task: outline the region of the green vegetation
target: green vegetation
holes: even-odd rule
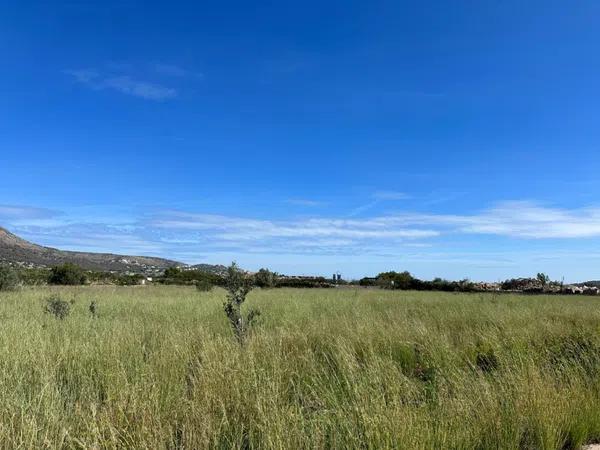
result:
[[[65,263],[65,264],[58,266],[52,268],[48,280],[48,284],[59,285],[80,285],[85,284],[87,280],[85,272],[77,265],[70,263]]]
[[[323,277],[281,277],[277,279],[274,287],[281,288],[330,288],[334,286],[331,280],[327,279]]]
[[[145,280],[146,276],[139,274],[123,274],[107,272],[87,271],[85,274],[88,281],[93,284],[112,284],[122,286],[132,286],[141,284],[142,280]]]
[[[202,279],[195,282],[196,289],[201,292],[209,292],[216,286],[207,279]]]
[[[58,296],[52,296],[47,298],[45,303],[44,312],[53,316],[58,319],[63,320],[70,314],[71,304]]]
[[[65,285],[77,285],[86,283],[95,284],[110,284],[124,286],[140,284],[146,277],[139,274],[124,274],[107,272],[91,271],[85,271],[77,266],[72,264],[55,267],[51,269],[45,268],[12,268],[16,273],[21,283],[26,286],[39,286],[48,284]]]
[[[0,448],[263,448],[571,449],[600,439],[600,313],[595,296],[531,296],[355,289],[259,289],[249,292],[244,303],[265,313],[241,347],[232,336],[230,322],[221,308],[227,291],[198,292],[194,287],[164,286],[130,287],[105,286],[47,287],[0,293],[0,371]],[[43,312],[49,295],[68,301],[70,313],[61,321]],[[101,314],[90,311],[91,301],[102,305]]]
[[[363,278],[357,283],[362,286],[369,286],[380,287],[386,289],[411,290],[428,291],[463,292],[471,292],[475,290],[475,285],[468,280],[454,281],[445,280],[441,278],[436,278],[431,281],[421,280],[412,276],[408,271],[400,272],[389,271],[389,272],[380,273],[376,278]]]
[[[8,266],[0,266],[0,291],[11,291],[16,289],[19,285],[19,277],[17,271],[12,268]]]
[[[264,288],[275,288],[278,280],[278,274],[269,270],[265,268],[261,268],[254,276],[254,283],[257,287]]]
[[[23,285],[28,286],[38,286],[47,284],[51,273],[51,269],[41,268],[17,268],[18,275]]]
[[[244,345],[250,331],[254,324],[256,319],[261,313],[255,309],[250,309],[246,315],[243,314],[241,308],[248,294],[253,289],[253,280],[242,271],[239,268],[236,263],[232,263],[227,269],[226,284],[227,295],[223,307],[237,341],[240,345]]]
[[[216,274],[211,273],[199,270],[183,270],[179,268],[169,268],[165,270],[164,276],[156,280],[162,284],[173,285],[181,285],[220,286],[224,285],[224,278]]]
[[[547,274],[543,273],[539,273],[536,275],[536,279],[541,286],[544,287],[549,283],[551,282],[551,280],[549,276]]]

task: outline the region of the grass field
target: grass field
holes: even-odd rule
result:
[[[202,293],[183,287],[85,287],[28,289],[0,295],[0,444],[2,448],[280,448],[551,449],[574,448],[600,439],[600,299],[592,297],[561,297],[400,292],[369,290],[255,290],[249,296],[247,305],[262,309],[261,320],[244,349],[236,345],[221,307],[224,290]],[[43,312],[43,300],[53,293],[75,302],[70,317],[60,321]],[[99,317],[94,319],[87,310],[91,300],[97,300]]]

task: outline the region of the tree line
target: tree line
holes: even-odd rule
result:
[[[390,271],[381,273],[374,277],[367,277],[353,281],[334,280],[323,277],[292,277],[281,275],[263,267],[257,272],[247,276],[253,287],[266,288],[329,288],[344,285],[400,290],[463,292],[471,292],[484,290],[481,285],[466,279],[455,281],[438,278],[431,280],[421,280],[407,271],[401,272]],[[94,284],[137,285],[145,281],[147,276],[139,274],[125,274],[95,271],[87,271],[72,263],[67,263],[47,269],[29,269],[0,266],[0,290],[9,290],[19,285],[75,285]],[[227,273],[214,273],[201,270],[190,270],[183,268],[173,267],[165,270],[163,274],[152,278],[153,283],[167,285],[184,285],[195,286],[200,290],[207,291],[217,286],[226,288],[227,280]],[[497,285],[497,290],[508,291],[541,292],[562,291],[562,284],[551,281],[547,275],[539,272],[535,278],[524,278],[507,280]]]

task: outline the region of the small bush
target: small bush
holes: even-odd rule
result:
[[[90,313],[93,318],[96,318],[98,315],[98,307],[97,302],[96,300],[92,300],[88,308]]]
[[[71,303],[64,300],[57,296],[54,296],[47,299],[44,309],[45,313],[53,315],[56,319],[64,320],[70,313],[71,307]]]
[[[213,285],[210,281],[206,279],[204,279],[196,281],[195,285],[197,290],[201,292],[209,292],[213,289]]]
[[[58,266],[52,268],[48,282],[55,285],[81,285],[86,283],[86,276],[83,270],[77,265],[70,263],[65,263],[64,265]]]
[[[6,266],[0,266],[0,291],[10,291],[14,290],[18,287],[19,283],[19,278],[17,272],[13,268]]]

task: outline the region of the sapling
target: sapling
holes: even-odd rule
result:
[[[223,306],[235,336],[239,344],[243,345],[252,326],[260,315],[260,311],[253,309],[249,310],[245,317],[241,309],[242,304],[245,302],[247,294],[252,290],[252,279],[245,274],[234,261],[227,269],[226,285],[227,296]]]

